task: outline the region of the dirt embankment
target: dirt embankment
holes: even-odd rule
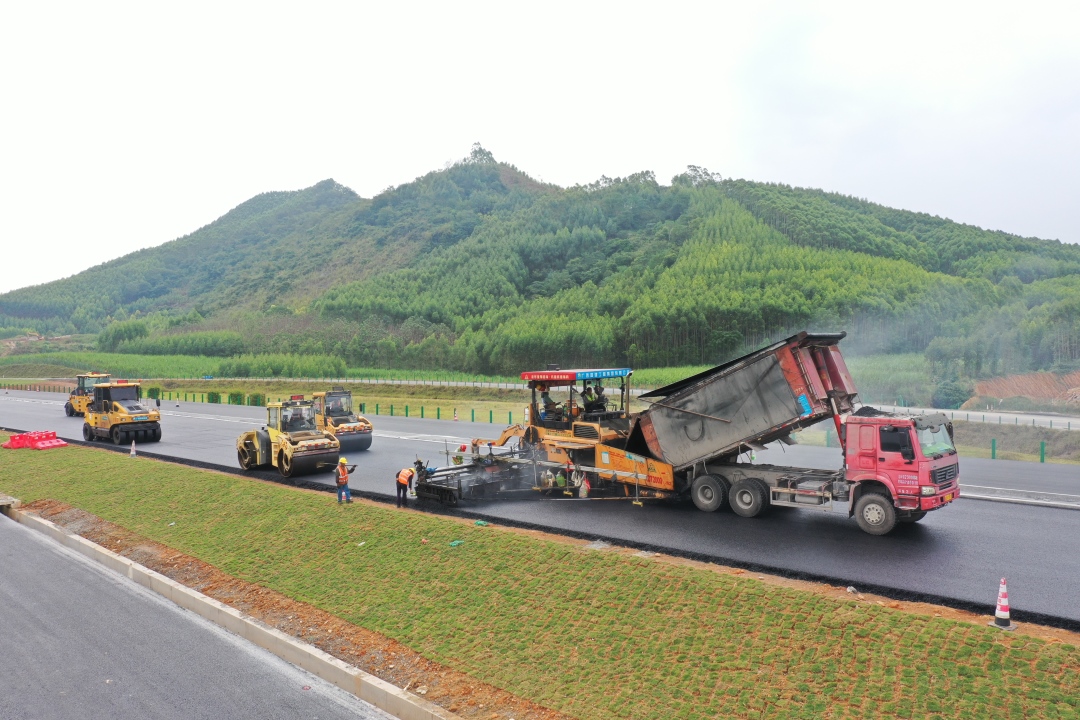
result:
[[[1041,372],[1001,377],[978,381],[975,386],[975,395],[986,398],[1006,399],[1022,397],[1038,401],[1049,401],[1065,403],[1076,403],[1080,408],[1080,371],[1063,375],[1047,372]]]

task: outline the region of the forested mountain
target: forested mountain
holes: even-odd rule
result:
[[[651,366],[713,362],[797,328],[848,329],[850,352],[925,352],[945,376],[1080,366],[1080,247],[982,229],[821,191],[723,178],[693,166],[664,186],[649,172],[565,189],[539,183],[477,147],[468,159],[366,200],[330,180],[299,192],[261,194],[189,236],[97,266],[72,278],[0,295],[0,325],[10,331],[99,332],[102,349],[147,353],[222,355],[286,351],[337,355],[353,365],[411,366],[511,373],[543,363]]]

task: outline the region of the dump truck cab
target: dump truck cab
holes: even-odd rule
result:
[[[846,479],[851,485],[851,510],[859,524],[872,526],[888,522],[892,514],[898,522],[916,522],[928,512],[949,504],[959,496],[959,469],[957,452],[953,443],[952,424],[944,414],[904,415],[881,412],[869,407],[864,407],[843,419],[843,441]],[[892,511],[874,506],[872,494],[888,500]]]
[[[340,444],[333,434],[319,429],[316,423],[316,410],[314,401],[303,399],[303,395],[294,395],[290,400],[267,404],[267,424],[259,430],[252,430],[241,434],[237,440],[237,456],[240,467],[246,471],[263,467],[276,467],[283,477],[332,470],[339,462]]]
[[[100,383],[93,385],[93,394],[87,406],[83,428],[84,440],[108,439],[118,445],[136,441],[156,442],[161,439],[160,414],[158,408],[142,400],[141,383],[118,380],[112,382]]]
[[[92,372],[76,375],[76,384],[64,406],[65,412],[68,417],[85,415],[88,404],[93,400],[94,392],[94,385],[98,384],[107,383],[111,380],[111,374]]]
[[[338,439],[342,452],[351,452],[367,450],[371,446],[373,429],[371,422],[365,417],[355,412],[351,391],[347,390],[342,386],[334,386],[330,391],[314,393],[315,421],[318,428],[334,435]]]

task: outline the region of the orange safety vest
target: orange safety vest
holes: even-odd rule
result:
[[[349,471],[345,465],[339,464],[338,467],[338,474],[337,485],[346,485],[348,482]]]
[[[413,468],[405,468],[400,471],[397,476],[397,483],[399,484],[408,486],[410,484],[415,471]]]

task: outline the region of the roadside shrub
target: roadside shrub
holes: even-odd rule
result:
[[[248,406],[265,406],[265,398],[264,394],[260,393],[253,393],[248,396]]]
[[[229,404],[234,405],[244,405],[245,394],[242,392],[230,392],[228,396],[228,400]]]
[[[944,381],[937,386],[934,390],[931,400],[933,407],[944,409],[956,409],[970,398],[973,394],[971,389],[957,382],[949,381]]]
[[[208,404],[209,403],[220,404],[221,400],[221,394],[216,391],[211,391],[206,394]]]
[[[148,387],[146,393],[146,397],[150,399],[157,399],[161,398],[162,394],[162,388],[154,386],[152,387]]]

